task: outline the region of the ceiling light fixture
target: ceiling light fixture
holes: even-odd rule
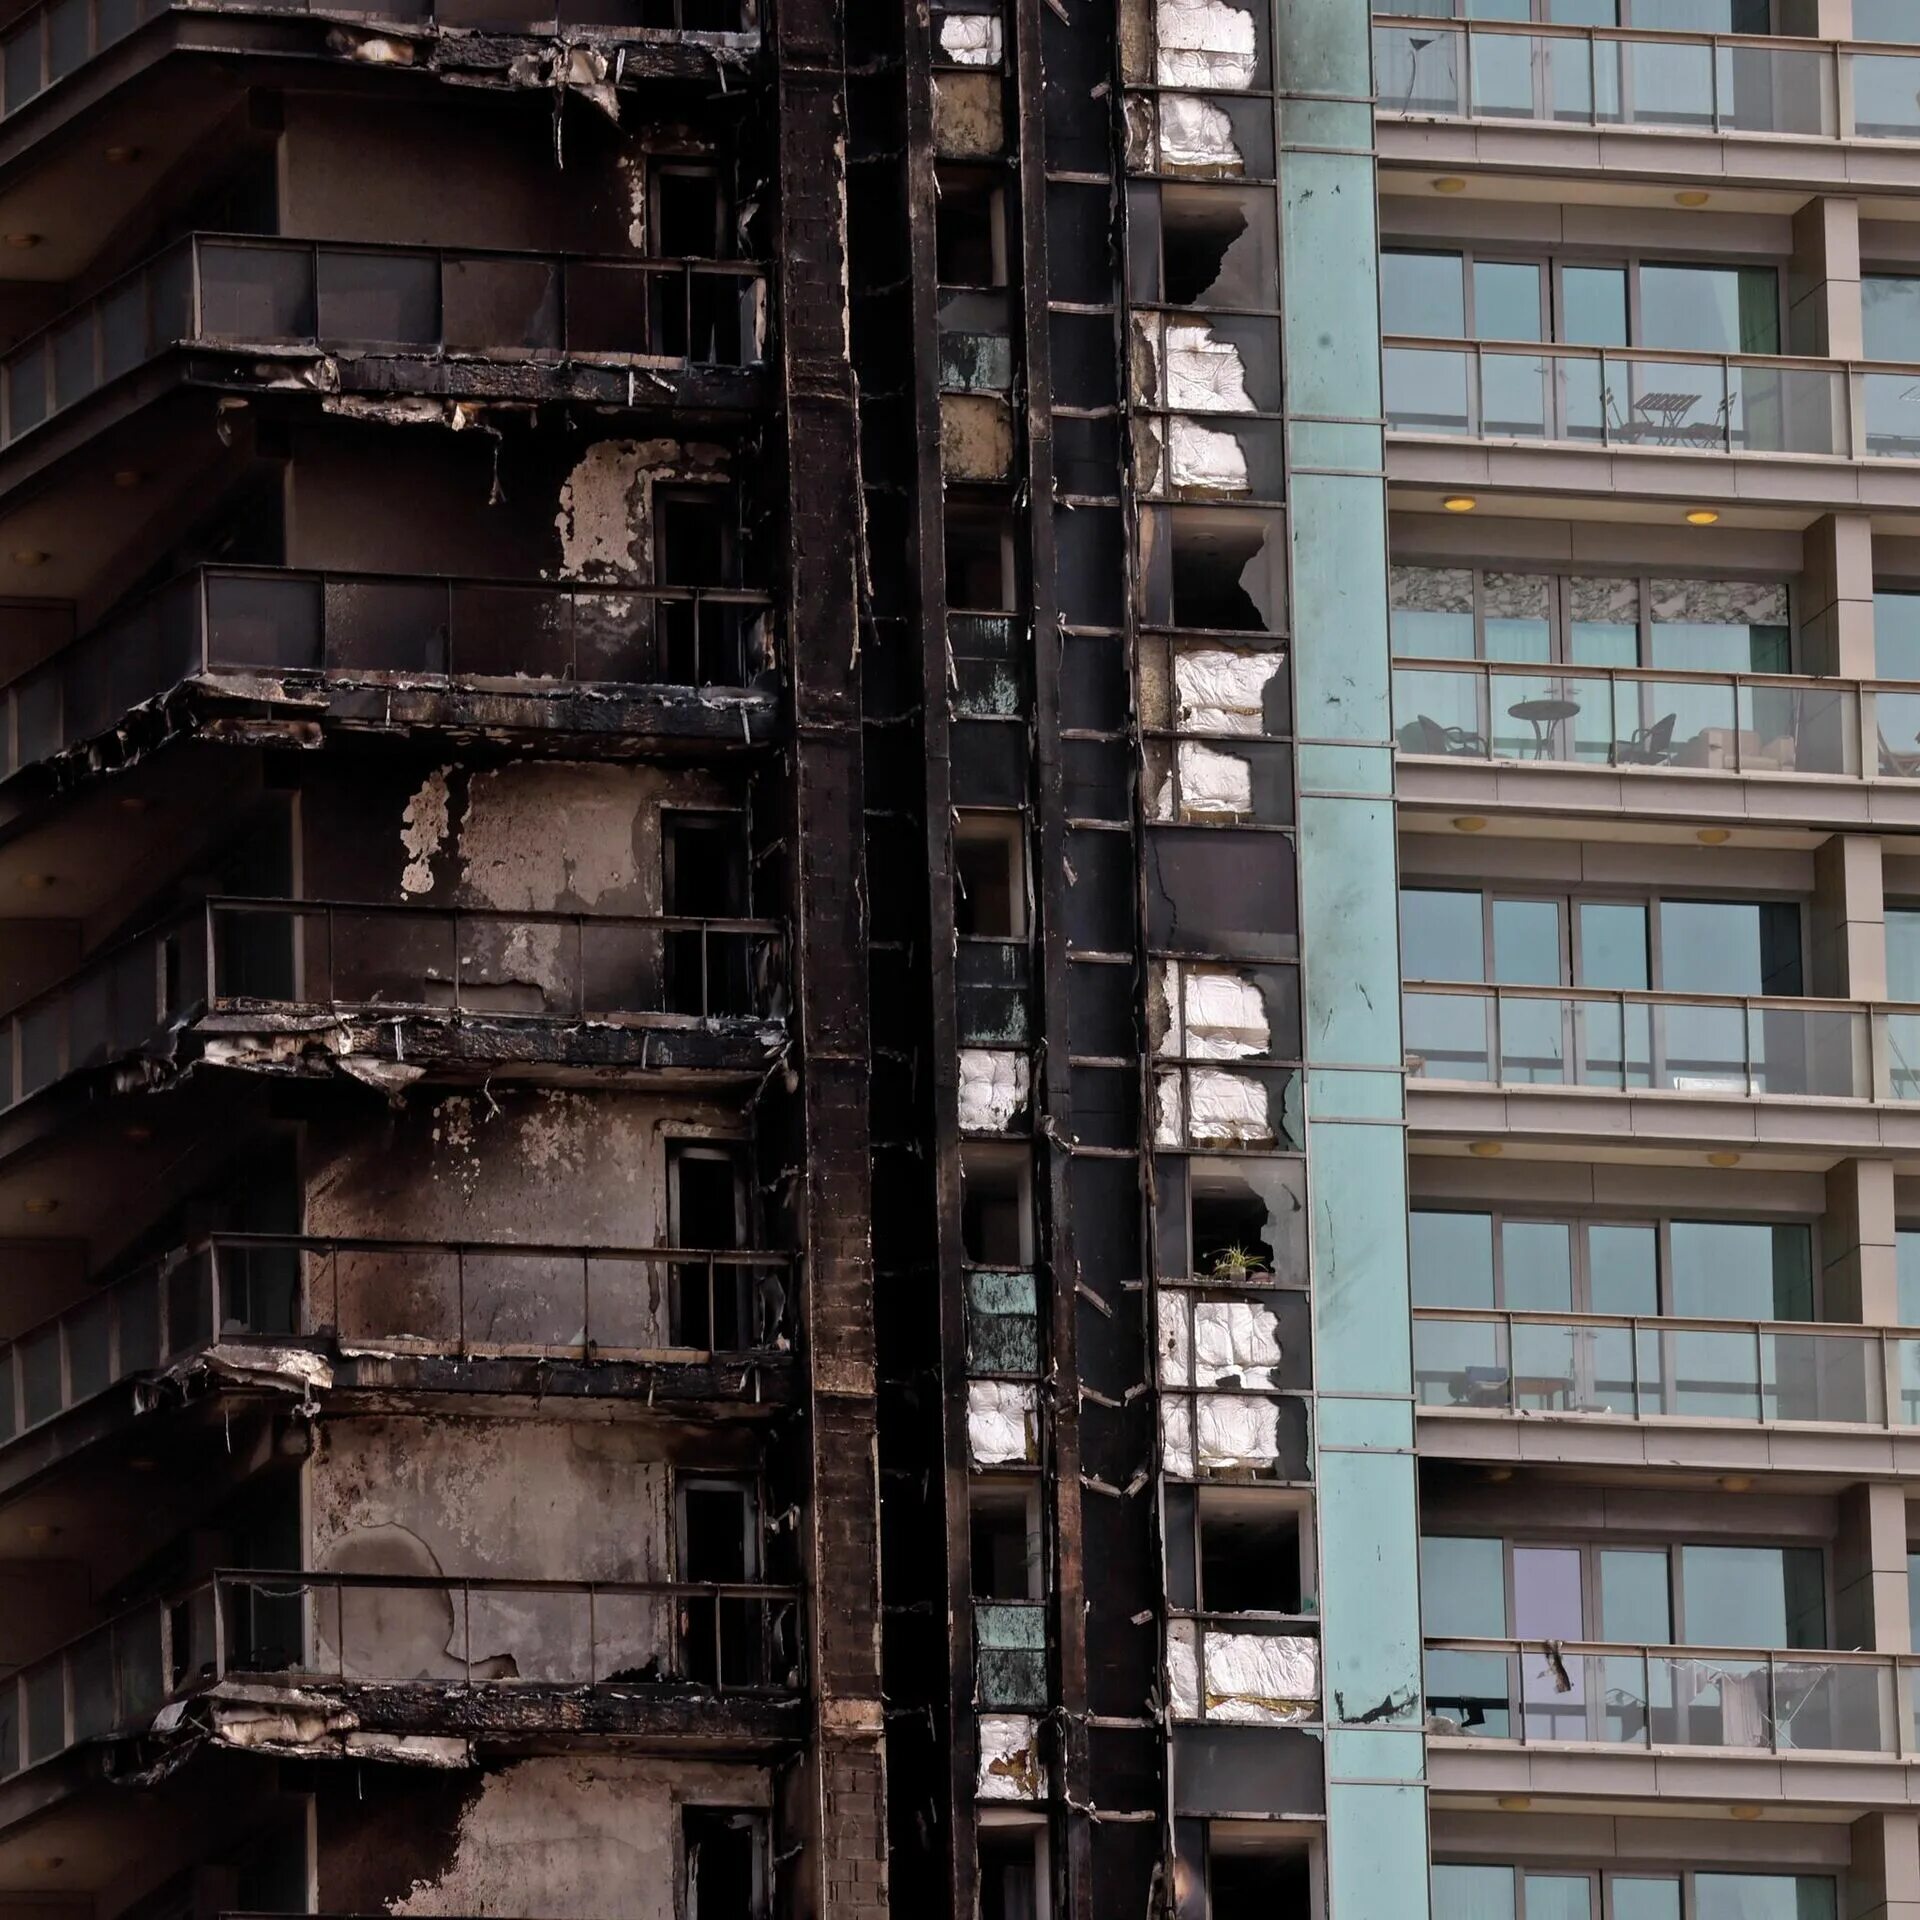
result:
[[[1497,1804],[1501,1811],[1516,1813],[1530,1811],[1532,1804],[1531,1798],[1523,1795],[1507,1795],[1498,1797]]]
[[[105,151],[105,157],[110,163],[121,165],[130,164],[143,157],[143,149],[137,145],[126,144],[109,146]]]
[[[29,250],[41,244],[42,235],[32,232],[12,232],[5,235],[6,245],[18,250]]]
[[[1467,184],[1466,179],[1456,176],[1435,177],[1431,183],[1434,191],[1444,194],[1457,194],[1466,190]]]
[[[1489,823],[1483,816],[1457,816],[1451,822],[1456,830],[1469,834],[1483,831]]]
[[[1739,1164],[1742,1156],[1736,1151],[1720,1151],[1707,1155],[1707,1163],[1714,1167],[1724,1169],[1733,1167]]]
[[[58,1211],[59,1201],[53,1197],[39,1196],[27,1199],[24,1203],[24,1211],[31,1215],[42,1216],[50,1215]]]
[[[1707,190],[1691,189],[1675,193],[1674,198],[1678,205],[1688,208],[1699,208],[1708,204],[1711,196]]]
[[[1722,1490],[1731,1494],[1742,1494],[1751,1490],[1753,1482],[1751,1477],[1743,1474],[1722,1475],[1717,1482]]]
[[[1703,828],[1696,832],[1696,840],[1704,846],[1717,846],[1726,844],[1731,838],[1730,830],[1723,828]]]
[[[1686,523],[1696,527],[1705,527],[1717,524],[1721,517],[1719,511],[1705,508],[1688,511],[1684,516]]]
[[[139,486],[145,477],[140,470],[132,468],[123,468],[115,471],[112,476],[112,482],[115,488],[121,490],[130,490]]]
[[[1488,1158],[1500,1157],[1504,1150],[1502,1142],[1482,1140],[1469,1143],[1468,1152],[1475,1157]]]
[[[1461,495],[1446,497],[1443,502],[1444,509],[1451,513],[1467,513],[1476,509],[1478,503],[1476,497]]]
[[[1747,1803],[1732,1804],[1729,1808],[1730,1816],[1736,1820],[1745,1822],[1756,1821],[1762,1818],[1763,1810],[1759,1805]]]

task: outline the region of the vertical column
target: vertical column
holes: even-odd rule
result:
[[[1838,1503],[1839,1526],[1835,1543],[1836,1645],[1902,1654],[1912,1651],[1908,1592],[1906,1491],[1899,1483],[1865,1483],[1847,1489]]]
[[[1428,1894],[1399,987],[1374,173],[1368,11],[1359,0],[1301,0],[1280,12],[1282,243],[1300,831],[1323,1657],[1328,1783],[1328,1903],[1333,1920],[1423,1920]]]
[[[1870,517],[1864,514],[1832,514],[1814,523],[1804,534],[1802,574],[1799,584],[1800,638],[1805,671],[1864,680],[1875,674],[1874,629],[1874,560]]]
[[[1883,1000],[1888,992],[1882,878],[1882,848],[1878,838],[1840,833],[1829,838],[1816,852],[1813,911],[1812,989],[1817,996]]]
[[[1858,201],[1819,195],[1800,210],[1793,221],[1793,253],[1789,270],[1789,344],[1794,353],[1856,360],[1864,355]]]
[[[847,232],[845,55],[837,9],[825,0],[781,6],[778,23],[778,142],[783,380],[788,477],[786,612],[794,726],[791,803],[795,1019],[801,1053],[801,1200],[809,1370],[808,1475],[802,1537],[810,1585],[808,1672],[814,1703],[809,1751],[788,1790],[787,1815],[805,1843],[792,1908],[828,1920],[882,1920],[887,1911],[871,1221],[862,738],[856,635],[860,468],[845,289]]]
[[[1838,1163],[1826,1176],[1826,1211],[1822,1222],[1823,1292],[1826,1318],[1874,1327],[1902,1324],[1898,1293],[1894,1177],[1891,1162],[1849,1160]]]
[[[1920,1920],[1920,1816],[1907,1810],[1866,1815],[1851,1824],[1852,1864],[1843,1889],[1843,1913],[1847,1920]]]

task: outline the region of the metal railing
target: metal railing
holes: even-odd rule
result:
[[[799,1684],[798,1593],[793,1587],[753,1583],[535,1581],[388,1576],[321,1572],[223,1571],[172,1599],[143,1603],[0,1680],[0,1777],[39,1765],[81,1742],[139,1730],[166,1704],[233,1677],[270,1675],[298,1682],[591,1686],[691,1685],[723,1693],[787,1692]]]
[[[389,673],[466,679],[743,687],[772,660],[770,598],[751,590],[650,585],[592,587],[426,576],[359,575],[266,568],[206,567],[190,572],[134,602],[5,685],[0,722],[0,778],[112,729],[128,711],[198,674]]]
[[[1914,1751],[1911,1671],[1891,1656],[1851,1653],[1448,1638],[1425,1641],[1429,1732],[1441,1736],[1521,1742],[1799,1754],[1899,1755]]]
[[[179,241],[27,338],[0,362],[0,445],[7,443],[175,345],[332,346],[522,358],[615,356],[680,368],[747,368],[761,361],[767,276],[751,263],[521,254],[196,234]]]
[[[1625,1420],[1671,1417],[1745,1423],[1799,1422],[1886,1428],[1920,1426],[1920,1333],[1821,1324],[1420,1307],[1414,1310],[1415,1397],[1422,1407],[1498,1413],[1568,1413]]]
[[[221,1233],[142,1263],[73,1305],[0,1345],[0,1445],[128,1379],[167,1366],[218,1341],[254,1342],[331,1336],[346,1344],[401,1353],[629,1358],[767,1355],[790,1347],[794,1317],[790,1255],[757,1250],[617,1249],[402,1241]]]
[[[668,1015],[699,1019],[778,1019],[783,1000],[781,929],[777,922],[215,898],[105,952],[57,985],[0,1019],[0,1109],[16,1104],[70,1073],[137,1052],[215,1003],[331,1005],[616,1023],[632,1016]]]
[[[1804,140],[1920,140],[1920,50],[1778,37],[1632,33],[1609,29],[1420,19],[1376,25],[1375,40],[1379,112],[1410,119],[1449,118],[1702,134],[1766,135]]]
[[[1847,1003],[1735,996],[1714,997],[1418,983],[1402,995],[1408,1070],[1417,1079],[1511,1086],[1574,1086],[1715,1096],[1797,1096],[1847,1100],[1920,1098],[1920,1014]]]
[[[261,0],[258,11],[345,17],[451,27],[546,33],[573,26],[616,32],[667,29],[735,36],[749,32],[741,5],[725,0],[573,0],[540,10],[502,0],[387,0],[376,6],[337,5],[335,0]],[[163,0],[48,0],[18,16],[0,42],[0,112],[11,114],[152,19],[171,13],[190,15],[204,9]]]
[[[1395,735],[1401,752],[1457,758],[1619,767],[1858,777],[1862,760],[1862,692],[1858,684],[1804,677],[1693,673],[1597,668],[1425,662],[1394,666]],[[1915,701],[1914,729],[1920,732],[1920,702]],[[1906,713],[1890,714],[1897,731]],[[1866,724],[1877,723],[1870,704]]]

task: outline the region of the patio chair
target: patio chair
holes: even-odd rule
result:
[[[1464,728],[1446,727],[1428,715],[1420,714],[1415,717],[1416,742],[1412,746],[1413,751],[1432,755],[1485,758],[1489,752],[1483,735]]]
[[[1629,740],[1614,742],[1614,760],[1617,765],[1655,766],[1669,764],[1673,757],[1673,736],[1678,716],[1671,713],[1658,719],[1649,727],[1635,730]]]

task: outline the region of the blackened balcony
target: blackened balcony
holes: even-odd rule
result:
[[[632,1735],[693,1733],[715,1742],[765,1743],[797,1732],[799,1595],[792,1587],[747,1583],[533,1581],[224,1571],[182,1593],[136,1607],[0,1681],[0,1779],[40,1766],[83,1743],[148,1734],[220,1741],[233,1722],[259,1716],[263,1692],[279,1686],[350,1701],[348,1724],[401,1734],[515,1730]],[[153,1724],[169,1705],[180,1708],[161,1729]]]
[[[572,1068],[645,1074],[676,1070],[763,1071],[783,1041],[782,932],[774,922],[215,899],[104,953],[0,1022],[0,1113],[76,1074],[120,1064],[132,1082],[165,1076],[203,1058],[217,1065],[295,1067],[311,1038],[313,1064],[360,1061],[379,1080],[387,1062],[409,1081],[426,1071],[510,1071],[539,1075]]]
[[[205,567],[139,600],[0,689],[0,781],[114,730],[133,710],[190,682],[242,701],[324,698],[326,714],[347,726],[362,716],[416,726],[486,722],[592,734],[606,729],[734,747],[765,740],[773,727],[771,608],[766,595],[739,589],[656,586],[593,587],[421,576],[367,575]]]
[[[569,1362],[602,1370],[609,1391],[630,1391],[638,1367],[656,1397],[778,1395],[778,1374],[793,1345],[793,1287],[788,1256],[764,1251],[513,1246],[222,1234],[149,1260],[0,1347],[0,1449],[32,1434],[119,1385],[190,1364],[213,1349],[229,1351],[244,1370],[257,1350],[299,1345],[332,1359],[336,1379],[351,1386],[360,1371],[378,1371],[382,1383],[483,1390],[514,1377],[496,1362]],[[378,1355],[376,1370],[356,1365]]]
[[[668,261],[320,243],[199,234],[173,245],[26,339],[0,363],[0,446],[10,446],[74,404],[175,349],[354,353],[380,358],[519,361],[534,369],[554,363],[611,363],[597,398],[756,404],[766,321],[766,276],[755,264],[716,261]],[[368,391],[405,389],[375,368],[361,369]],[[637,386],[627,375],[642,368],[659,378]],[[697,391],[684,388],[676,375],[698,380]],[[435,384],[457,394],[457,378]]]

